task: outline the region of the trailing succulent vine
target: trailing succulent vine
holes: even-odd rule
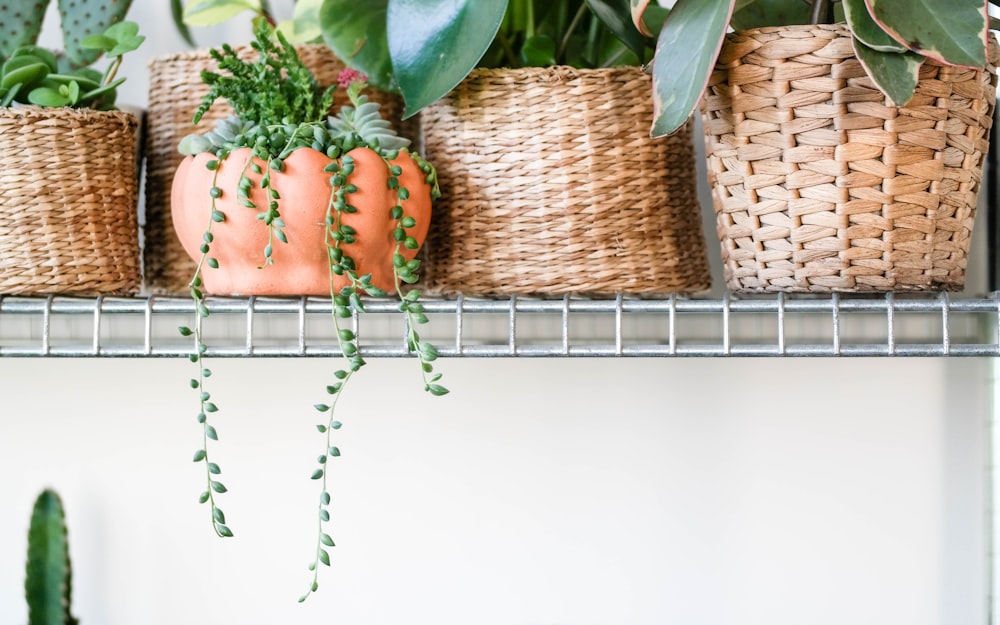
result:
[[[195,273],[189,285],[197,316],[195,327],[180,327],[182,335],[194,338],[195,348],[189,359],[199,365],[199,376],[189,383],[199,394],[203,444],[193,458],[205,467],[206,485],[200,501],[210,504],[213,527],[219,536],[233,536],[215,496],[226,492],[219,466],[210,459],[209,441],[218,441],[218,433],[209,418],[218,410],[205,386],[211,371],[202,363],[208,348],[202,336],[202,321],[210,315],[203,278],[206,268],[217,269],[220,263],[211,251],[216,238],[212,228],[228,218],[217,201],[230,191],[216,184],[222,163],[235,151],[248,147],[252,153],[241,172],[235,192],[239,205],[253,211],[268,235],[258,269],[267,271],[277,246],[303,244],[286,237],[281,194],[272,183],[272,175],[285,170],[285,161],[297,150],[309,148],[324,155],[329,191],[323,233],[329,276],[329,293],[338,344],[346,364],[326,388],[327,400],[313,407],[325,417],[316,427],[323,438],[323,448],[311,477],[320,483],[315,551],[309,566],[313,578],[301,601],[317,590],[319,565],[330,565],[329,548],[335,545],[326,525],[330,522],[328,460],[341,455],[333,437],[342,424],[335,417],[337,402],[349,380],[365,365],[357,335],[344,322],[364,310],[364,297],[398,296],[406,322],[408,348],[419,360],[425,390],[435,396],[448,393],[433,365],[438,353],[432,344],[422,339],[417,328],[428,321],[416,290],[402,288],[417,281],[420,261],[411,257],[420,244],[410,231],[418,224],[402,207],[412,191],[399,182],[404,173],[399,161],[404,155],[412,159],[435,198],[438,194],[436,173],[432,165],[408,149],[409,141],[399,136],[381,116],[379,106],[360,93],[367,85],[364,75],[345,69],[336,85],[323,90],[285,38],[262,21],[256,24],[253,47],[259,55],[256,62],[242,61],[229,45],[210,53],[224,73],[202,72],[209,91],[195,115],[196,124],[218,97],[228,101],[235,114],[218,122],[211,132],[186,136],[179,148],[186,155],[212,154],[205,165],[214,175],[206,200],[205,229]],[[368,167],[373,162],[386,169],[388,191],[395,199],[391,211],[393,248],[391,288],[374,283],[371,272],[362,274],[349,248],[360,235],[344,218],[360,211],[350,200],[360,190],[351,180],[357,167]],[[329,116],[335,88],[345,88],[351,104],[342,107],[335,116]],[[266,192],[267,206],[260,206],[251,198],[255,186]]]

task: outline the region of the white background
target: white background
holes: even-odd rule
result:
[[[215,539],[206,508],[197,504],[204,474],[190,459],[200,442],[195,395],[185,386],[193,367],[185,360],[2,359],[0,371],[0,623],[27,622],[22,594],[27,527],[34,496],[47,485],[58,489],[67,505],[74,572],[74,612],[85,625],[269,624],[324,621],[346,625],[794,625],[976,625],[986,622],[985,459],[990,362],[978,359],[442,360],[439,366],[453,394],[437,399],[422,393],[415,361],[373,360],[352,383],[342,402],[341,458],[332,463],[334,565],[322,571],[320,592],[301,606],[295,600],[308,586],[318,490],[308,477],[323,446],[313,409],[337,365],[324,360],[217,360],[212,391],[222,410],[216,419],[222,440],[215,452],[231,492],[219,498],[237,538]],[[150,39],[129,66],[122,101],[144,106],[148,57],[185,49],[173,30],[165,3],[137,2],[131,14]],[[196,32],[204,46],[243,35]]]

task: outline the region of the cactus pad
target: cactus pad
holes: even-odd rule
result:
[[[2,0],[0,4],[0,59],[7,58],[14,50],[23,45],[32,45],[36,43],[39,36],[49,0]]]
[[[110,25],[123,20],[133,0],[58,0],[58,5],[66,55],[73,66],[86,66],[94,62],[101,54],[100,50],[82,48],[79,43],[89,35],[103,33]]]

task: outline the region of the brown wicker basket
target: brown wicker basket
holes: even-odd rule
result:
[[[150,63],[150,77],[146,155],[145,247],[144,253],[146,288],[154,294],[185,294],[196,265],[183,250],[174,232],[170,212],[170,189],[174,173],[183,157],[177,150],[178,142],[189,133],[207,131],[232,112],[225,102],[217,101],[196,127],[192,123],[192,118],[208,89],[201,79],[202,70],[217,71],[217,66],[207,50],[156,57]],[[323,43],[295,46],[299,56],[323,86],[334,84],[344,65]],[[397,96],[369,90],[370,99],[381,103],[384,117],[398,121],[402,111],[402,102]],[[241,57],[249,60],[256,57],[256,52],[248,46],[236,48]],[[344,90],[338,90],[335,99],[335,108],[347,102]],[[396,124],[401,135],[412,136],[413,126]]]
[[[38,295],[59,294],[88,295],[133,295],[141,288],[138,221],[137,116],[127,112],[26,106],[0,109],[0,294]]]
[[[896,107],[877,90],[854,55],[850,34],[842,24],[764,28],[729,35],[702,105],[709,173],[728,289],[737,292],[845,292],[907,290],[960,290],[964,284],[969,244],[995,101],[997,47],[991,40],[989,67],[979,70],[945,67],[930,61],[923,64],[915,97],[906,107]]]
[[[692,139],[688,128],[665,141],[649,139],[652,117],[649,76],[636,67],[589,70],[553,67],[516,69],[477,69],[447,96],[422,112],[421,119],[427,158],[437,167],[443,196],[435,205],[424,268],[425,290],[432,293],[486,295],[526,294],[530,295],[692,292],[706,289],[711,283],[696,191]]]

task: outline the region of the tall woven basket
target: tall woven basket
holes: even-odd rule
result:
[[[704,290],[711,284],[697,198],[692,141],[689,128],[666,140],[650,140],[652,117],[649,76],[633,67],[592,70],[552,67],[516,69],[478,69],[443,99],[421,112],[426,156],[437,167],[443,197],[435,205],[423,271],[427,292],[491,296],[515,294],[535,295],[691,292]]]
[[[141,289],[138,218],[137,117],[127,112],[26,106],[0,109],[0,294],[35,295],[133,295]]]
[[[160,294],[178,294],[187,292],[187,285],[194,272],[195,264],[183,250],[174,232],[170,212],[170,189],[174,173],[183,158],[177,149],[179,141],[188,134],[210,130],[217,121],[233,113],[223,100],[217,101],[196,127],[191,121],[208,88],[201,80],[202,70],[217,71],[216,63],[206,50],[157,57],[150,62],[150,77],[146,155],[146,213],[144,259],[147,290]],[[345,65],[323,44],[296,45],[297,53],[322,86],[334,85]],[[399,121],[403,104],[397,96],[369,90],[369,99],[381,103],[384,118]],[[256,53],[248,46],[236,48],[241,57],[248,60],[256,58]],[[346,93],[337,90],[334,107],[347,103]],[[412,126],[396,125],[403,136],[412,136]]]
[[[922,67],[915,97],[904,107],[896,107],[877,90],[854,55],[849,32],[842,24],[764,28],[729,35],[702,105],[710,178],[728,289],[737,292],[842,292],[928,290],[959,290],[964,286],[969,245],[995,102],[997,47],[991,40],[988,67],[977,70],[947,67],[928,61]]]

